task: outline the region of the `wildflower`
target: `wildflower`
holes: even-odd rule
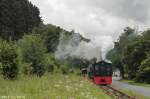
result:
[[[61,99],[61,97],[60,96],[56,96],[56,99]]]
[[[92,93],[88,92],[86,93],[89,95]]]
[[[84,92],[80,92],[82,93],[80,94],[84,96]]]
[[[71,87],[67,85],[65,86],[68,92],[69,91],[71,90]]]
[[[65,78],[68,79],[70,77],[66,75]]]
[[[76,99],[73,97],[69,97],[69,99]]]
[[[75,88],[76,91],[78,91],[78,88]]]
[[[83,87],[83,84],[79,84],[79,87]]]
[[[99,99],[95,97],[94,97],[93,99]]]
[[[54,87],[59,87],[61,85],[55,84]]]
[[[84,96],[87,98],[91,97],[87,94],[87,95]]]

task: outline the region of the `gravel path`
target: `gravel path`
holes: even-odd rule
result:
[[[135,85],[131,85],[127,83],[123,82],[118,81],[120,80],[113,79],[113,85],[117,86],[118,88],[122,88],[127,89],[133,91],[137,93],[143,94],[145,96],[150,97],[150,88],[148,87],[139,86]]]

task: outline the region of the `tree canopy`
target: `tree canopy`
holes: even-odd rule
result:
[[[140,82],[145,82],[149,83],[150,79],[148,76],[149,74],[150,76],[149,65],[150,47],[150,30],[147,30],[142,33],[139,35],[135,34],[133,29],[129,28],[126,28],[123,34],[120,36],[119,41],[115,42],[115,45],[113,49],[108,52],[107,57],[107,58],[111,60],[114,65],[115,66],[121,70],[121,73],[124,78],[124,76],[129,79],[133,79]]]
[[[12,39],[16,39],[21,38],[24,34],[31,33],[33,27],[38,26],[42,21],[40,16],[40,12],[38,8],[30,2],[27,0],[0,0],[0,36],[5,39],[7,39],[7,40],[11,38]]]

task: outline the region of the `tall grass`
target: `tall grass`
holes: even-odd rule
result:
[[[23,76],[21,77],[17,80],[12,81],[8,80],[4,80],[1,76],[0,79],[0,97],[5,96],[23,96],[23,98],[28,99],[111,99],[110,97],[105,94],[95,85],[89,81],[87,80],[83,80],[83,78],[79,76],[75,75],[70,75],[52,74],[47,74],[41,77],[41,78],[33,76],[31,77],[27,76]]]

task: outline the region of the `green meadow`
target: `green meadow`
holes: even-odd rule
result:
[[[74,74],[69,75],[55,74],[46,74],[40,78],[35,76],[26,76],[20,77],[16,80],[4,80],[1,76],[0,81],[0,97],[2,98],[7,96],[8,97],[12,97],[12,99],[52,99],[110,99],[112,98],[103,93],[103,91],[99,89],[99,87],[93,84],[91,81],[83,79],[83,78]]]

